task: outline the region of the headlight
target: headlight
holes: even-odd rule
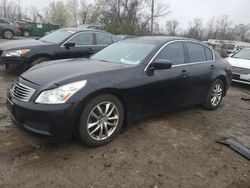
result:
[[[4,51],[2,55],[2,57],[18,57],[23,56],[29,52],[31,50],[29,49],[23,49],[19,50],[14,50]]]
[[[51,90],[43,91],[37,98],[35,102],[37,103],[44,104],[60,104],[64,103],[72,96],[78,91],[82,88],[86,86],[87,80],[83,80],[83,81],[74,82],[69,84],[67,84]]]

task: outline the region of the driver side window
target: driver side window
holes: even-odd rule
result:
[[[93,39],[92,41],[93,36],[92,38],[92,33],[81,33],[79,34],[78,34],[69,41],[69,43],[75,43],[76,46],[86,45],[90,45],[94,44],[92,43]]]
[[[185,63],[185,59],[184,50],[182,42],[174,42],[164,47],[156,57],[155,59],[164,59],[168,60],[174,65],[183,64]]]

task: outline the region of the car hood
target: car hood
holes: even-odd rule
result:
[[[81,58],[76,59],[71,59],[51,61],[42,63],[33,67],[21,75],[22,78],[37,85],[42,87],[50,85],[61,85],[72,82],[90,78],[94,76],[99,76],[96,74],[102,74],[108,71],[114,71],[119,69],[123,69],[132,66],[130,65],[121,64],[115,63],[99,61]]]
[[[244,68],[250,69],[250,60],[242,59],[234,58],[231,57],[227,58],[227,59],[232,66]]]
[[[5,43],[0,44],[0,50],[4,51],[6,50],[19,49],[23,48],[22,49],[31,47],[35,46],[48,45],[52,45],[51,43],[41,42],[43,41],[32,39],[34,40],[20,40],[4,42]]]

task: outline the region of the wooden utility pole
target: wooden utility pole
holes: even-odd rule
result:
[[[154,0],[152,0],[151,4],[152,2],[151,7],[151,34],[153,37],[153,31],[154,33],[153,29],[154,31],[153,25],[154,27]]]

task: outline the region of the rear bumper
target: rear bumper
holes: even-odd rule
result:
[[[11,114],[13,120],[22,128],[30,132],[41,135],[50,140],[58,142],[63,142],[70,139],[72,135],[72,132],[78,116],[76,111],[78,104],[68,104],[52,105],[48,105],[36,104],[32,102],[27,103],[19,101],[14,98],[8,93],[6,103],[7,107]]]

